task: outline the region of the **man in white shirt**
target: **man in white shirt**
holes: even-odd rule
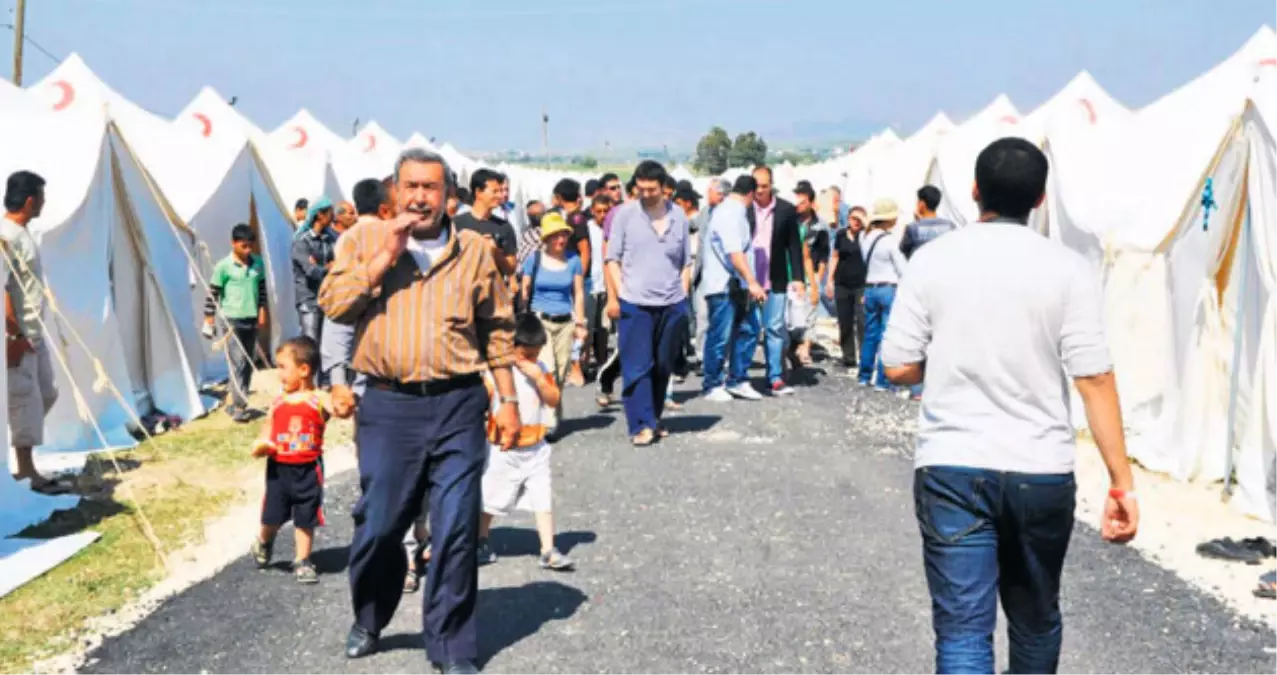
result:
[[[1060,577],[1073,525],[1075,436],[1070,424],[1068,378],[1072,378],[1086,407],[1089,425],[1111,479],[1100,530],[1105,540],[1122,543],[1136,536],[1139,515],[1126,454],[1112,364],[1106,347],[1097,281],[1080,256],[1026,228],[1030,212],[1042,203],[1048,169],[1044,154],[1027,140],[1007,138],[992,143],[977,159],[974,198],[981,207],[981,221],[950,232],[917,252],[899,288],[882,351],[887,376],[902,386],[927,381],[919,421],[914,497],[932,603],[937,672],[994,672],[993,638],[1000,595],[1008,624],[1010,672],[1055,673],[1061,648]]]
[[[864,234],[860,244],[866,264],[866,281],[863,294],[865,328],[862,340],[858,380],[862,386],[871,386],[875,370],[878,374],[876,383],[878,391],[890,391],[894,388],[888,383],[879,360],[879,350],[894,301],[898,282],[903,275],[907,261],[900,249],[899,240],[892,231],[898,219],[899,209],[894,200],[884,198],[876,201],[869,217],[869,230]]]

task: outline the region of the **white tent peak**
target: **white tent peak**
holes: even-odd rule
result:
[[[999,95],[986,106],[963,123],[963,126],[970,126],[1001,123],[1008,124],[1018,124],[1021,119],[1021,114],[1005,93]]]
[[[429,139],[419,132],[415,132],[402,144],[406,148],[423,148],[428,150],[438,152],[438,147],[433,143]]]
[[[350,141],[349,145],[353,150],[367,152],[371,152],[400,146],[399,141],[376,122],[372,120],[365,124]]]
[[[1125,119],[1130,113],[1129,109],[1110,95],[1087,70],[1083,70],[1076,75],[1060,90],[1025,118],[1025,123],[1029,128],[1029,134],[1036,137],[1044,135],[1050,126],[1068,120],[1088,125],[1092,125]]]
[[[934,116],[907,140],[922,139],[927,139],[946,134],[956,126],[951,120],[942,110]]]
[[[331,151],[347,141],[331,131],[316,118],[307,109],[302,108],[290,118],[270,133],[270,137],[290,148],[296,149],[311,147],[326,151]]]

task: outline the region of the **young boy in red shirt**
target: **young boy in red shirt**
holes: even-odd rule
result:
[[[266,492],[263,502],[260,534],[251,547],[251,556],[260,569],[269,565],[275,537],[281,526],[291,520],[295,529],[294,575],[300,584],[318,583],[317,571],[310,560],[313,543],[314,528],[323,525],[323,437],[330,414],[329,406],[315,387],[315,376],[320,366],[319,348],[311,338],[303,336],[283,342],[275,354],[283,393],[272,405],[261,435],[254,445],[253,456],[266,457]]]

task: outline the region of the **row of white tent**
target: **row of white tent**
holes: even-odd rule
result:
[[[1265,28],[1235,57],[1143,111],[1131,112],[1109,96],[1084,72],[1038,110],[1023,118],[1004,95],[960,126],[940,114],[906,141],[886,130],[849,155],[812,167],[778,166],[775,184],[784,189],[802,177],[819,186],[838,184],[851,204],[890,195],[907,208],[918,185],[931,181],[946,191],[945,214],[964,224],[977,217],[968,193],[975,154],[992,138],[1016,133],[1043,143],[1053,162],[1050,206],[1037,218],[1040,230],[1089,255],[1105,278],[1114,317],[1111,328],[1128,420],[1143,442],[1132,445],[1140,461],[1183,478],[1221,476],[1225,426],[1241,466],[1242,495],[1252,495],[1255,477],[1271,470],[1277,393],[1273,393],[1272,266],[1260,252],[1274,250],[1271,169],[1250,168],[1271,154],[1261,113],[1246,104],[1261,69],[1272,60],[1273,32]],[[54,302],[49,337],[61,359],[54,365],[61,398],[46,423],[46,450],[78,452],[131,445],[129,420],[156,409],[191,420],[209,409],[200,387],[226,377],[224,360],[198,334],[199,310],[212,264],[229,252],[229,231],[239,221],[256,226],[268,268],[273,343],[297,332],[290,271],[291,206],[297,198],[347,197],[358,179],[387,176],[404,147],[424,147],[443,154],[463,182],[483,164],[418,133],[401,143],[373,121],[348,139],[329,130],[304,109],[270,132],[257,128],[211,88],[205,88],[172,120],[148,112],[108,87],[75,55],[27,90],[0,84],[0,175],[27,168],[48,178],[46,211],[34,225]],[[1193,236],[1191,209],[1202,175],[1240,165],[1251,182],[1268,175],[1267,212],[1254,208],[1259,195],[1234,174],[1215,177],[1216,211],[1205,237]],[[47,515],[48,504],[13,486],[6,469],[0,477],[0,537]],[[1227,354],[1187,369],[1188,353],[1205,352],[1203,331],[1223,346],[1240,307],[1259,307],[1243,324],[1245,368],[1233,368]],[[1180,259],[1211,247],[1222,293],[1210,319],[1193,319],[1203,274],[1186,268]],[[562,173],[499,165],[510,177],[516,203],[547,198]],[[1183,432],[1159,447],[1156,434],[1172,424],[1190,424],[1201,438],[1190,451]],[[1219,418],[1221,383],[1239,372],[1241,396]],[[1123,313],[1123,306],[1146,312],[1162,306],[1161,325]],[[1241,222],[1251,223],[1252,245],[1239,250],[1235,234]],[[1209,402],[1188,388],[1187,372],[1207,383]],[[1271,505],[1245,509],[1272,518]],[[1237,218],[1243,202],[1253,217]]]
[[[189,420],[206,413],[214,403],[200,394],[205,385],[226,379],[225,357],[199,335],[200,313],[212,265],[230,252],[230,230],[241,221],[256,228],[267,269],[271,314],[270,347],[298,332],[290,256],[293,231],[290,207],[300,198],[347,199],[358,180],[388,176],[401,150],[413,146],[441,153],[463,182],[481,165],[446,143],[438,147],[420,133],[401,143],[373,120],[347,140],[327,129],[304,109],[271,132],[262,131],[211,88],[204,88],[173,120],[148,112],[109,87],[75,54],[39,82],[23,90],[0,81],[0,176],[19,170],[32,170],[47,179],[45,211],[30,227],[41,248],[51,301],[47,319],[60,398],[46,421],[45,445],[38,450],[45,463],[75,466],[92,450],[133,446],[130,423],[155,410]],[[66,500],[39,497],[10,480],[7,453],[0,457],[0,538],[44,518]],[[561,174],[502,165],[511,180],[515,200],[546,199]]]
[[[1217,481],[1236,475],[1235,505],[1248,514],[1274,521],[1277,480],[1277,181],[1273,135],[1277,128],[1277,36],[1265,26],[1227,60],[1140,110],[1130,110],[1109,96],[1086,71],[1032,113],[1023,117],[1004,95],[959,126],[941,113],[905,141],[887,129],[850,154],[814,166],[777,168],[776,185],[789,186],[804,178],[819,187],[839,186],[848,204],[868,204],[881,197],[893,197],[906,213],[912,210],[918,187],[930,183],[943,190],[941,215],[963,225],[979,218],[971,193],[976,155],[990,142],[1005,135],[1027,138],[1045,148],[1051,164],[1047,203],[1035,212],[1032,227],[1084,255],[1092,263],[1106,295],[1108,327],[1132,456],[1147,467],[1180,480]],[[1085,427],[1084,411],[1075,404],[1076,426]]]

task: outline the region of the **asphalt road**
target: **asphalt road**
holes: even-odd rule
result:
[[[714,404],[694,399],[668,423],[674,435],[651,449],[634,449],[625,441],[620,412],[595,414],[591,390],[568,391],[567,411],[579,415],[554,452],[555,500],[561,545],[579,562],[575,574],[546,573],[535,566],[536,539],[526,515],[501,523],[492,538],[501,561],[482,570],[479,606],[482,656],[491,672],[930,672],[933,666],[929,605],[910,493],[912,404],[852,386],[852,379],[832,375],[815,377],[789,399]],[[108,641],[91,656],[86,672],[428,672],[420,644],[421,597],[408,595],[383,639],[383,651],[360,661],[346,661],[341,648],[351,620],[344,561],[352,527],[348,515],[358,488],[349,472],[329,486],[330,525],[320,535],[316,557],[324,574],[318,587],[301,587],[283,570],[257,571],[246,558],[172,599],[131,631]],[[1104,544],[1088,524],[1077,525],[1063,584],[1065,640],[1061,669],[1068,672],[1275,672],[1274,633],[1247,621],[1129,549]],[[289,536],[283,537],[276,557],[291,559]],[[1000,669],[1005,666],[1005,633],[998,635]]]

